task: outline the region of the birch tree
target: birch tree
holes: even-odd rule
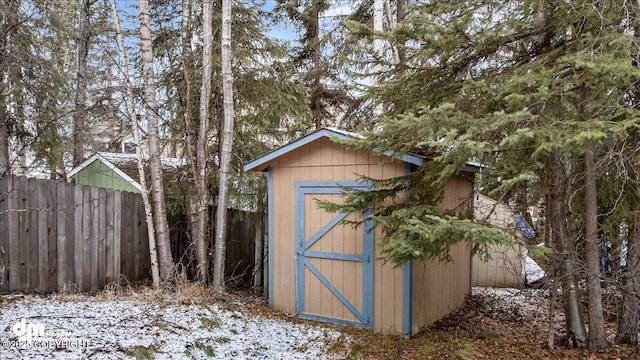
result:
[[[161,280],[167,280],[171,275],[173,266],[165,204],[159,140],[158,113],[158,107],[156,95],[155,74],[153,64],[153,51],[151,37],[149,6],[148,0],[138,0],[140,28],[140,44],[141,48],[145,107],[149,148],[149,163],[151,179],[151,190],[154,214],[154,221],[157,243],[159,269]]]
[[[212,17],[213,42],[203,41],[202,8],[194,0],[174,0],[157,5],[157,12],[155,45],[162,51],[156,51],[159,61],[169,66],[162,68],[158,83],[162,87],[161,92],[169,94],[160,111],[169,114],[171,121],[166,124],[175,141],[184,144],[185,155],[188,161],[189,181],[179,190],[185,201],[176,204],[185,209],[189,215],[190,235],[189,255],[182,260],[192,274],[199,278],[197,246],[199,219],[213,218],[211,214],[198,218],[198,205],[205,196],[198,196],[198,187],[210,202],[217,192],[221,129],[224,115],[221,74],[221,37],[220,5],[214,1]],[[234,176],[237,164],[266,152],[273,141],[282,142],[288,141],[307,128],[310,117],[305,101],[305,89],[296,78],[291,76],[296,71],[282,43],[264,33],[266,19],[260,4],[236,2],[232,7],[233,22],[239,22],[244,25],[234,30],[232,48],[236,60],[232,61],[234,80],[234,107],[243,111],[234,111],[234,142],[232,159],[239,160],[230,166],[230,175]],[[212,44],[211,89],[207,104],[202,103],[203,55],[205,43]],[[204,236],[208,248],[200,254],[206,255],[209,266],[207,274],[211,283],[213,267],[212,224],[206,222]],[[205,151],[204,161],[198,162],[198,141],[204,137],[200,136],[201,116],[208,122],[206,140],[200,142]],[[200,178],[199,163],[207,167],[205,179]],[[201,105],[209,106],[207,111],[201,111]],[[174,11],[181,6],[181,14]]]
[[[142,145],[139,127],[140,126],[135,108],[133,88],[128,68],[128,63],[124,39],[121,28],[116,0],[111,0],[111,4],[113,12],[113,20],[117,38],[117,42],[120,55],[122,76],[124,81],[125,87],[126,108],[131,120],[134,139],[137,145],[136,150],[137,164],[145,213],[147,225],[151,268],[153,285],[157,288],[160,283],[160,278],[156,245],[155,230],[151,203],[149,197],[149,191],[145,174],[144,161],[144,157],[142,151]]]
[[[208,279],[209,260],[208,238],[208,207],[209,193],[207,185],[208,174],[207,155],[209,132],[211,88],[212,76],[212,58],[213,36],[212,24],[213,0],[204,0],[202,8],[203,34],[202,61],[202,79],[200,92],[199,121],[199,126],[197,139],[195,165],[195,181],[196,189],[195,204],[195,227],[192,234],[196,247],[198,278],[201,282],[206,284]]]
[[[9,68],[10,68],[9,57],[11,45],[14,40],[13,35],[17,29],[18,19],[17,19],[20,1],[16,0],[2,2],[0,6],[0,85],[0,124],[0,177],[10,174],[11,164],[9,153],[9,119],[7,99],[9,86],[8,82]]]
[[[226,254],[227,210],[229,187],[229,179],[233,139],[234,117],[233,80],[232,68],[231,27],[232,22],[231,11],[232,0],[222,0],[222,47],[221,51],[222,67],[223,93],[224,120],[222,130],[220,145],[220,163],[217,206],[216,213],[215,244],[215,251],[213,281],[213,286],[214,290],[224,290],[224,273]]]

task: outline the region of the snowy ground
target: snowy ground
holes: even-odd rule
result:
[[[345,335],[321,325],[306,325],[253,315],[246,311],[225,310],[218,305],[169,303],[139,299],[100,299],[76,295],[70,300],[59,295],[44,297],[33,295],[10,295],[0,297],[0,360],[32,358],[53,359],[121,359],[125,358],[174,359],[321,359],[341,357],[330,349],[343,341]],[[33,333],[30,345],[21,347],[26,337]]]
[[[549,324],[549,289],[498,289],[474,287],[472,299],[450,316],[438,322],[433,329],[412,339],[389,341],[388,337],[345,329],[341,332],[339,327],[294,320],[266,308],[263,301],[249,296],[226,296],[216,300],[209,294],[178,293],[147,290],[124,290],[113,295],[102,293],[97,296],[62,294],[44,296],[15,294],[0,296],[0,359],[268,359],[339,359],[369,355],[373,358],[390,359],[440,358],[471,346],[470,358],[499,354],[496,358],[520,358],[504,353],[505,347],[526,348],[525,352],[538,351],[532,358],[556,358],[556,353],[543,351]],[[560,297],[556,295],[552,324],[558,339],[562,339],[564,331]],[[29,346],[20,349],[21,342],[29,334],[33,335]],[[489,333],[495,343],[490,346],[483,342]],[[624,355],[628,352],[625,348],[615,350]],[[609,329],[611,335],[616,329]]]

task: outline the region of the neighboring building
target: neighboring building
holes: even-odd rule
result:
[[[139,179],[136,154],[116,153],[99,152],[93,154],[67,174],[69,180],[73,180],[77,184],[94,186],[137,193],[141,193],[141,187]],[[162,158],[161,161],[163,170],[174,172],[178,169],[186,164],[184,160],[172,158]]]
[[[246,171],[265,171],[268,175],[268,280],[268,297],[270,306],[304,318],[365,328],[380,332],[412,335],[446,315],[464,303],[471,290],[471,263],[470,246],[462,242],[449,249],[453,262],[413,261],[398,268],[380,259],[380,230],[372,230],[371,220],[366,220],[367,214],[329,214],[315,207],[315,199],[341,202],[343,186],[368,190],[370,185],[362,182],[360,176],[381,179],[404,175],[414,171],[430,159],[413,154],[397,157],[390,153],[381,154],[348,148],[335,143],[331,139],[354,140],[359,135],[338,130],[325,128],[313,132],[246,164]],[[447,210],[469,208],[473,193],[473,178],[479,167],[468,165],[457,175],[451,178],[445,187],[441,207]],[[350,220],[365,220],[364,225],[356,228],[339,224],[344,217]]]
[[[544,271],[538,266],[534,260],[527,256],[526,248],[522,242],[510,245],[489,245],[489,253],[492,258],[487,261],[482,261],[477,255],[472,258],[472,276],[474,286],[513,288],[522,288],[528,283],[539,281],[544,275]],[[535,239],[535,233],[520,216],[516,215],[508,205],[476,192],[474,196],[474,219],[478,221],[484,221],[496,228],[517,234],[516,238],[522,240],[531,240]]]

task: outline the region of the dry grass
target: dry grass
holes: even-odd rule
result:
[[[264,299],[254,297],[248,292],[216,292],[210,286],[206,286],[196,282],[188,281],[183,272],[176,272],[171,280],[163,283],[157,288],[153,288],[148,282],[136,283],[131,283],[124,277],[117,283],[108,284],[102,290],[88,294],[82,292],[80,288],[74,284],[65,286],[62,291],[47,296],[63,301],[141,301],[167,305],[206,305],[215,304],[226,310],[244,310],[248,308],[260,308],[265,309],[265,314],[270,312]],[[272,316],[278,314],[274,312]]]

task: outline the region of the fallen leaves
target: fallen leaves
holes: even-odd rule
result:
[[[473,359],[509,360],[532,359],[565,359],[586,360],[595,359],[616,360],[639,359],[638,350],[633,347],[613,344],[609,350],[605,352],[563,348],[559,343],[562,336],[563,322],[560,309],[556,309],[557,316],[552,324],[557,347],[551,351],[547,346],[549,300],[546,290],[488,289],[474,288],[475,295],[462,307],[409,340],[403,337],[375,334],[365,331],[345,330],[350,334],[354,344],[361,347],[357,359],[454,359],[458,360]]]

